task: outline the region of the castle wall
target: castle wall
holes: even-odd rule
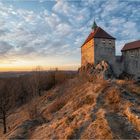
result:
[[[82,59],[81,62],[82,64],[80,65],[85,66],[87,63],[94,64],[94,48],[93,43],[94,45],[93,41],[94,42],[92,38],[91,40],[84,45],[82,46],[81,51],[82,56],[81,59]]]
[[[115,74],[117,78],[118,76],[119,78],[120,73],[121,75],[124,70],[124,64],[122,58],[122,56],[116,56],[115,58],[115,62],[113,68]]]
[[[96,38],[94,39],[95,53],[95,64],[99,63],[101,60],[105,60],[107,61],[112,65],[114,64],[115,58],[115,40],[111,39]]]
[[[109,62],[111,66],[112,65],[113,65],[115,61],[115,40],[111,39],[96,38],[94,39],[95,53],[95,64],[99,63],[101,60],[105,60]]]
[[[136,77],[140,77],[140,49],[135,49],[133,50],[129,50],[122,52],[124,64],[124,71],[130,74],[136,75],[134,76]]]
[[[115,56],[115,40],[113,39],[93,38],[95,39],[92,39],[84,45],[81,48],[81,53],[82,55],[81,60],[82,66],[86,66],[88,63],[97,65],[100,61],[104,60],[108,61],[108,62],[111,66],[113,71],[116,76],[119,76],[123,71],[133,75],[136,77],[140,77],[140,49],[131,50],[125,51],[122,52],[122,57]]]

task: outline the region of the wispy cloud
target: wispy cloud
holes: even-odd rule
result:
[[[50,63],[53,58],[53,63],[58,60],[62,65],[66,65],[67,63],[76,64],[80,63],[80,47],[90,32],[91,28],[94,18],[96,19],[98,25],[102,27],[112,35],[117,38],[116,43],[116,53],[119,54],[121,49],[125,43],[134,40],[139,39],[140,29],[139,23],[140,21],[140,1],[103,0],[95,1],[97,0],[89,0],[67,1],[63,0],[49,1],[42,0],[36,1],[30,1],[30,5],[28,5],[28,1],[22,1],[24,6],[21,6],[19,1],[12,3],[12,0],[8,2],[1,0],[0,3],[0,52],[1,58],[10,60],[14,64],[16,60],[32,58],[38,58],[39,62],[43,60],[46,62]]]

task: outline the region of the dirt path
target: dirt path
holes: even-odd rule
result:
[[[132,124],[122,115],[115,113],[106,113],[105,117],[108,122],[109,126],[111,129],[115,139],[140,139],[140,133],[136,131],[136,130]],[[121,97],[122,98],[129,101],[129,102],[133,103],[137,105],[140,104],[140,96],[132,93],[130,93],[125,89],[123,89],[114,83],[114,84],[110,85],[116,87],[121,90],[119,91],[122,92]],[[105,95],[106,97],[108,93],[107,90],[111,87],[109,86],[107,87],[102,91],[97,98],[96,106],[95,107],[93,111],[93,120],[96,120],[96,112],[100,109],[98,108],[102,108],[102,107],[105,102],[104,97],[105,99]]]
[[[69,139],[75,139],[73,140],[80,139],[82,134],[90,124],[92,122],[88,121],[85,121],[87,122],[83,123],[83,125],[80,125],[82,126],[74,131],[76,132],[72,133],[74,134],[70,136]]]
[[[111,105],[113,104],[107,104],[106,106],[106,100],[109,99],[105,97],[109,96],[112,91],[113,88],[116,88],[119,93],[119,100],[117,103],[117,105],[123,105],[121,104],[121,100],[125,102],[126,101],[128,101],[138,106],[139,103],[140,105],[140,96],[135,94],[131,93],[125,89],[115,83],[109,83],[98,95],[97,93],[98,97],[96,99],[96,104],[94,108],[92,105],[91,109],[92,111],[90,112],[91,117],[90,120],[83,121],[78,128],[77,125],[70,134],[69,136],[68,134],[68,139],[81,139],[84,133],[86,133],[87,129],[92,132],[89,132],[91,137],[93,134],[94,136],[93,131],[95,128],[96,127],[101,126],[102,128],[102,123],[101,121],[97,122],[101,125],[95,125],[94,129],[88,126],[91,126],[89,125],[98,119],[98,118],[97,114],[100,109],[103,109],[105,113],[103,116],[103,119],[105,119],[107,127],[110,131],[108,132],[112,134],[114,139],[140,139],[140,134],[127,118],[128,117],[123,116],[122,111],[123,110],[116,111]],[[59,126],[60,128],[58,129],[65,129],[64,127]],[[117,97],[112,96],[114,97],[111,98],[112,100]],[[38,135],[38,132],[35,131],[35,135],[37,133]],[[51,133],[49,134],[53,135],[55,134]],[[102,130],[104,133],[104,128]],[[134,110],[135,112],[138,110]],[[90,129],[90,130],[87,128],[89,127]],[[47,133],[46,131],[43,132]],[[40,134],[42,132],[41,130]],[[121,109],[123,109],[122,107]],[[59,130],[58,131],[59,133]]]
[[[101,108],[102,108],[102,107],[105,102],[104,100],[103,100],[107,93],[106,91],[112,86],[110,85],[108,85],[108,86],[104,88],[101,92],[100,94],[99,92],[99,94],[96,101],[96,105],[93,110],[92,113],[91,117],[92,115],[92,119],[93,121],[96,120],[97,117],[96,116],[97,111]],[[82,124],[81,127],[75,130],[74,135],[70,136],[70,139],[80,139],[82,134],[90,124],[92,122],[88,121],[84,123],[83,122],[83,126]]]
[[[136,131],[132,124],[127,120],[124,116],[113,113],[108,113],[107,115],[106,113],[106,118],[113,133],[115,138],[124,139],[140,139],[140,133]]]

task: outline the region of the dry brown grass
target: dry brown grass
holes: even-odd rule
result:
[[[54,101],[52,100],[56,99],[57,96],[56,93],[52,92],[48,92],[50,93],[47,93],[46,98],[48,101]]]
[[[30,103],[27,103],[26,106],[26,110],[28,114],[29,119],[32,119],[30,120],[34,119],[39,118],[41,114],[40,115],[39,107],[38,103],[39,103],[41,96],[40,98],[36,98],[30,101]]]
[[[121,102],[120,93],[120,90],[118,88],[112,87],[108,89],[106,95],[105,100],[105,104],[109,107],[110,111],[115,111],[116,112],[120,111],[121,104],[120,106]]]
[[[91,104],[95,103],[95,99],[94,95],[88,95],[86,96],[82,97],[84,98],[78,98],[80,99],[76,101],[78,102],[74,105],[76,106],[73,106],[73,109],[76,110],[84,106],[85,105],[93,105]]]
[[[127,86],[128,90],[133,93],[138,94],[140,94],[140,86],[139,86],[135,84],[129,84],[131,85]]]
[[[137,115],[132,113],[130,110],[131,103],[130,105],[129,102],[125,109],[123,113],[124,113],[125,116],[127,116],[128,120],[134,125],[136,129],[140,132],[140,119]]]
[[[29,118],[31,119],[35,119],[39,117],[40,117],[40,113],[38,111],[37,105],[35,104],[31,106],[30,104],[28,108]]]
[[[101,109],[97,112],[96,117],[97,115],[97,119],[89,125],[90,126],[86,129],[81,138],[84,139],[113,139],[113,137],[110,129],[104,115],[105,113],[106,112],[102,109]]]
[[[132,80],[127,81],[123,80],[116,80],[116,83],[126,89],[132,93],[140,94],[140,86],[134,83],[136,82]]]
[[[122,98],[120,96],[120,90],[118,85],[123,86],[127,88],[129,85],[128,81],[116,81],[117,85],[115,87],[115,81],[107,81],[103,80],[90,82],[85,77],[82,79],[77,79],[79,78],[72,79],[66,82],[61,85],[57,85],[52,89],[44,94],[36,100],[37,105],[30,104],[31,109],[30,112],[30,118],[36,118],[38,115],[37,107],[44,118],[50,122],[39,126],[35,129],[30,138],[35,139],[70,139],[74,138],[78,136],[79,139],[111,139],[113,138],[110,126],[105,118],[106,113],[114,112],[117,114],[122,113],[127,106],[123,106],[127,102]],[[125,114],[129,119],[137,128],[139,131],[139,125],[138,118],[132,114],[127,110],[125,110]],[[94,109],[96,110],[95,113]],[[94,112],[94,116],[93,113]]]
[[[54,113],[58,111],[62,108],[63,108],[63,107],[66,103],[67,102],[67,98],[66,98],[60,97],[62,98],[58,98],[47,107],[47,112],[50,113]]]
[[[99,83],[99,81],[95,83],[93,83],[93,92],[96,93],[101,92],[109,85],[108,81],[103,80],[101,81]]]
[[[115,104],[119,102],[120,102],[120,99],[121,101],[119,94],[120,96],[120,92],[119,89],[115,88],[111,88],[107,91],[107,95],[105,100],[110,104]]]

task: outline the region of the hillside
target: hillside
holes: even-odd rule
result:
[[[114,75],[110,65],[106,61],[101,61],[98,65],[94,66],[92,65],[88,65],[79,69],[79,74],[72,79],[68,79],[64,82],[60,84],[55,85],[51,90],[45,91],[40,96],[36,96],[27,103],[16,109],[12,111],[12,114],[8,118],[7,122],[8,126],[8,133],[5,135],[0,134],[2,138],[11,139],[140,139],[140,106],[139,108],[140,101],[140,86],[131,80],[118,80],[114,78]]]
[[[116,80],[98,80],[90,82],[84,79],[77,77],[66,82],[65,84],[57,86],[51,90],[46,92],[40,97],[33,99],[30,103],[23,106],[14,111],[14,113],[9,116],[8,121],[8,127],[9,131],[5,136],[1,134],[0,138],[9,138],[14,139],[18,138],[41,139],[89,139],[93,138],[98,139],[140,139],[140,106],[139,108],[140,100],[140,87],[132,81]]]

